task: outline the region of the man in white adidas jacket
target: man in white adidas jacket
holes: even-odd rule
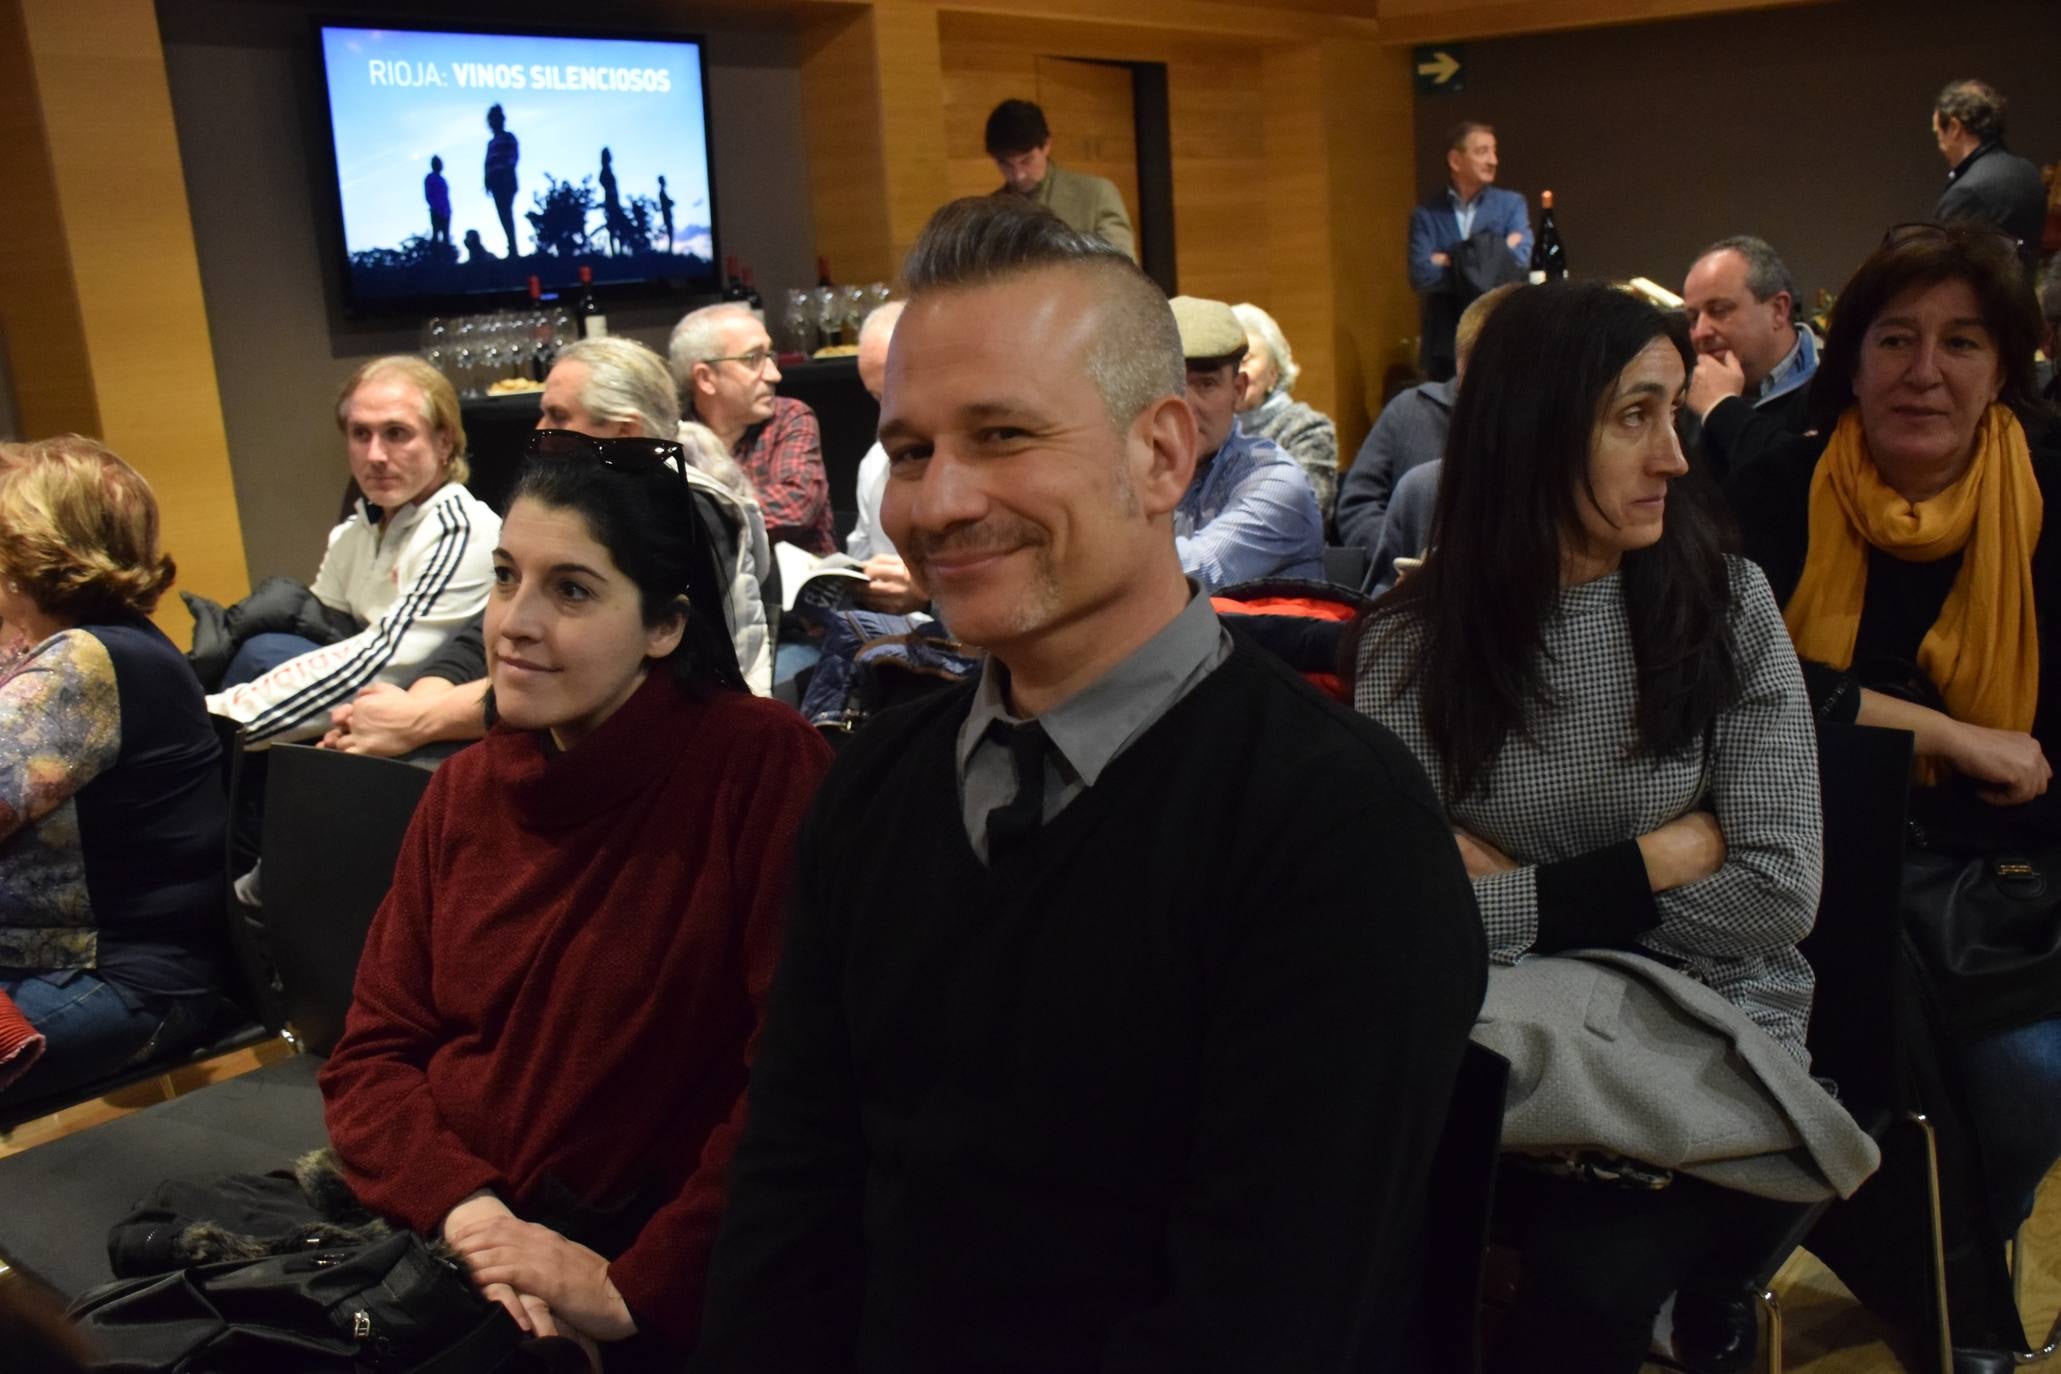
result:
[[[483,610],[493,581],[492,551],[498,541],[500,519],[465,489],[464,433],[457,396],[441,373],[421,358],[396,354],[360,366],[340,392],[336,415],[348,449],[351,472],[363,494],[350,517],[334,529],[311,591],[325,606],[349,613],[363,628],[335,644],[307,647],[255,676],[207,697],[208,710],[243,722],[249,744],[258,747],[317,736],[330,726],[330,712],[372,683],[407,681],[449,635]],[[262,636],[243,647],[277,656],[290,636]]]

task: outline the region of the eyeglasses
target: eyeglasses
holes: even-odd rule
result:
[[[1907,222],[1894,225],[1886,231],[1882,242],[1884,246],[1897,245],[1928,237],[1970,237],[1990,239],[2007,245],[2015,253],[2022,250],[2022,241],[1999,226],[1976,220],[1955,220],[1950,225],[1936,222]]]
[[[763,371],[767,365],[775,360],[776,356],[775,352],[770,346],[753,350],[742,355],[727,355],[709,358],[704,361],[712,364],[729,361],[735,361],[745,364],[750,372],[755,374]]]
[[[646,472],[670,468],[686,481],[683,447],[676,442],[639,436],[602,438],[573,431],[556,429],[538,429],[531,431],[525,451],[526,458],[589,461],[622,472]]]

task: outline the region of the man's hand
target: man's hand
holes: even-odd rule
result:
[[[1523,234],[1519,231],[1513,231],[1506,236],[1506,246],[1513,250],[1519,247],[1523,240]]]
[[[360,690],[352,702],[331,711],[332,730],[323,736],[322,747],[381,757],[398,757],[421,747],[428,739],[422,712],[427,695],[420,696],[388,683],[374,683]]]
[[[860,600],[871,609],[885,613],[905,615],[924,609],[928,604],[928,595],[914,581],[905,562],[895,555],[878,555],[866,561],[861,568],[869,579],[868,585],[860,594]]]
[[[521,1221],[512,1216],[484,1214],[446,1225],[446,1237],[482,1288],[505,1283],[521,1294],[540,1297],[558,1320],[601,1342],[626,1339],[637,1331],[632,1315],[610,1279],[607,1259],[543,1226]]]
[[[1450,266],[1452,258],[1446,253],[1441,251],[1431,253],[1428,260],[1432,265],[1442,268]]]
[[[1744,395],[1745,379],[1743,367],[1729,350],[1699,354],[1688,386],[1687,405],[1702,419],[1722,400]]]
[[[1456,829],[1453,833],[1470,879],[1477,879],[1516,869],[1519,865],[1488,842],[1465,831]]]

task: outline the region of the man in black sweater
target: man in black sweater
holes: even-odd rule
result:
[[[1231,643],[1177,561],[1171,519],[1196,462],[1181,346],[1166,299],[1126,257],[1029,206],[987,198],[953,203],[934,217],[904,271],[912,293],[892,344],[880,435],[891,462],[881,520],[957,635],[991,651],[980,680],[876,719],[843,752],[805,828],[784,964],[754,1062],[747,1131],[734,1160],[695,1369],[711,1371],[1347,1371],[1393,1351],[1416,1273],[1423,1190],[1459,1060],[1485,985],[1485,950],[1470,888],[1428,783],[1394,736],[1315,693],[1277,663]]]

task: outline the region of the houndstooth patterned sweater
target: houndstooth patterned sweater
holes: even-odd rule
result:
[[[1709,878],[1656,895],[1658,922],[1638,937],[1636,947],[1684,970],[1732,1001],[1802,1061],[1814,978],[1796,944],[1811,929],[1820,890],[1822,829],[1812,720],[1798,663],[1766,579],[1753,563],[1731,557],[1732,625],[1741,683],[1736,699],[1699,743],[1661,759],[1637,753],[1635,664],[1619,574],[1563,590],[1545,628],[1545,705],[1533,708],[1525,730],[1510,737],[1471,796],[1453,800],[1423,721],[1419,692],[1400,686],[1419,636],[1408,623],[1367,636],[1358,665],[1356,707],[1395,732],[1422,761],[1454,825],[1491,843],[1521,866],[1474,882],[1492,961],[1513,964],[1538,942],[1540,869],[1637,837],[1696,808],[1713,811],[1727,841],[1727,861]]]

